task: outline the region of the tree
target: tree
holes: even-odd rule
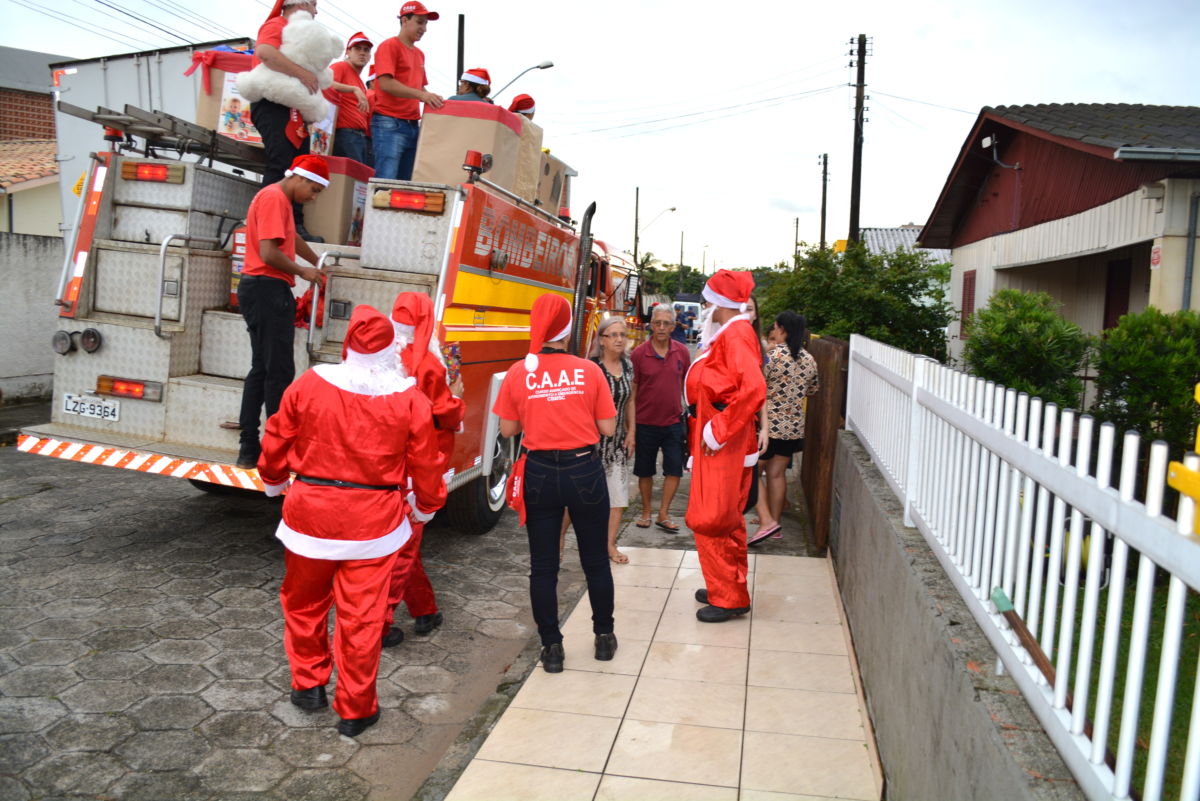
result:
[[[1176,454],[1194,447],[1200,416],[1200,407],[1193,399],[1194,387],[1200,380],[1200,314],[1192,311],[1180,311],[1168,314],[1151,307],[1140,313],[1123,315],[1116,327],[1107,331],[1096,352],[1097,400],[1092,410],[1100,420],[1114,423],[1119,431],[1136,430],[1146,439],[1164,439]]]
[[[962,357],[973,374],[1064,407],[1081,408],[1083,384],[1079,376],[1093,341],[1079,326],[1065,319],[1059,312],[1061,305],[1046,293],[1027,293],[1012,288],[995,292],[987,305],[965,321],[966,342]]]
[[[945,300],[950,264],[933,262],[927,253],[901,249],[890,253],[871,254],[860,244],[854,244],[843,254],[808,246],[796,257],[794,268],[776,279],[766,292],[762,305],[762,319],[769,320],[781,311],[790,309],[805,315],[812,332],[842,338],[857,333],[911,352],[927,355],[942,361],[946,358],[946,328],[954,317],[952,306]]]

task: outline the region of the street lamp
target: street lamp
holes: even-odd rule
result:
[[[528,68],[524,70],[506,84],[498,91],[493,95],[493,99],[497,97],[506,89],[514,83],[521,77],[528,72],[537,69],[542,70],[550,68],[554,66],[552,61],[546,60],[537,65]]]

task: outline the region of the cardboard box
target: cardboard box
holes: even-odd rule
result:
[[[352,159],[328,156],[326,160],[330,169],[330,185],[321,192],[314,201],[304,207],[305,226],[310,233],[323,237],[328,244],[351,244],[352,239],[361,239],[362,218],[367,194],[367,182],[375,175],[372,169]]]
[[[473,150],[493,156],[493,167],[484,177],[506,189],[514,190],[523,120],[506,110],[490,103],[466,101],[446,101],[441,109],[426,108],[422,121],[413,175],[413,181],[455,185],[463,183],[467,176],[462,166],[467,150]]]
[[[206,51],[194,54],[193,68],[199,67],[203,70],[197,100],[196,123],[238,140],[254,144],[261,144],[261,138],[250,120],[250,103],[239,95],[236,88],[236,74],[251,69],[254,60],[249,54],[214,51]]]
[[[528,119],[522,119],[523,124],[519,148],[515,181],[513,192],[531,203],[536,199],[541,170],[543,132],[541,128]]]
[[[310,138],[310,155],[329,156],[332,152],[333,141],[335,135],[338,107],[331,103],[330,110],[325,119],[319,122],[309,124]]]
[[[558,215],[565,199],[564,191],[569,177],[569,168],[565,163],[553,156],[547,151],[543,150],[540,159],[541,173],[537,191],[537,203],[551,214]]]

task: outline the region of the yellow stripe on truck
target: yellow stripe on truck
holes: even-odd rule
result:
[[[536,298],[549,291],[555,292],[570,301],[573,294],[565,288],[552,289],[520,282],[502,277],[488,277],[460,271],[456,278],[454,295],[451,303],[462,306],[485,307],[500,307],[512,309],[530,309]]]

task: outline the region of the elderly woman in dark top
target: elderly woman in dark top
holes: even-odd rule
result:
[[[778,315],[767,336],[770,345],[765,372],[767,383],[766,409],[768,445],[761,458],[765,465],[766,507],[758,530],[749,536],[748,544],[756,544],[780,531],[780,520],[786,495],[786,471],[793,455],[803,451],[805,424],[804,399],[819,390],[819,380],[816,362],[806,349],[808,334],[805,317],[791,311],[784,311]]]

